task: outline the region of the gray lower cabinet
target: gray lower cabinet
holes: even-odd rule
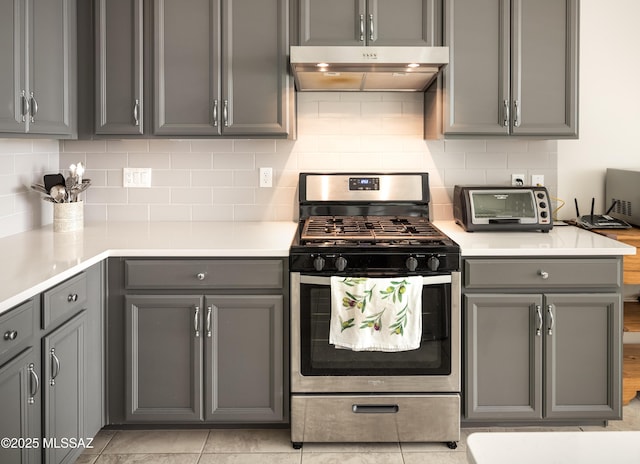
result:
[[[44,451],[46,462],[52,464],[73,463],[81,450],[77,448],[62,445],[63,441],[72,438],[87,439],[84,424],[85,388],[86,373],[84,356],[87,333],[86,328],[87,322],[86,313],[82,312],[47,336],[43,338],[43,401],[44,405],[43,422],[43,436],[59,446],[48,446]]]
[[[41,462],[40,457],[40,443],[41,416],[40,390],[41,386],[39,370],[39,356],[35,347],[29,347],[12,360],[0,365],[0,409],[2,413],[0,421],[0,438],[13,440],[8,445],[0,447],[0,462],[4,463],[25,464],[33,464]],[[35,444],[34,440],[39,440]]]
[[[283,297],[279,295],[219,295],[206,297],[205,333],[205,420],[224,422],[277,422],[283,419],[284,388],[282,383],[283,375],[283,338],[284,316]]]
[[[431,46],[440,44],[441,0],[301,0],[299,6],[299,45],[339,45],[412,46]]]
[[[113,259],[109,261],[110,291],[109,311],[111,374],[110,420],[112,424],[123,423],[281,423],[286,421],[287,396],[286,369],[285,311],[288,295],[288,281],[285,277],[286,259],[228,259],[142,259]]]
[[[576,138],[578,133],[578,42],[579,0],[444,0],[444,44],[450,48],[451,57],[450,64],[443,69],[444,91],[443,131],[445,135],[471,135],[476,136],[501,135],[543,136],[555,138]]]
[[[621,418],[621,305],[619,259],[578,259],[466,260],[464,307],[465,355],[465,418],[469,421],[510,422],[605,420]],[[598,285],[587,279],[580,283],[580,274],[592,274],[602,277]],[[497,268],[502,268],[502,273],[492,273]]]
[[[0,61],[3,65],[0,70],[0,99],[3,103],[0,112],[0,133],[43,135],[59,138],[69,138],[77,136],[76,105],[76,0],[26,1],[0,0]]]
[[[283,362],[282,355],[283,297],[278,295],[227,295],[215,296],[183,295],[127,295],[126,300],[126,420],[130,422],[195,422],[205,420],[209,422],[269,422],[283,420]]]
[[[202,355],[203,339],[201,335],[202,315],[202,297],[189,295],[129,295],[125,299],[126,335],[126,420],[131,422],[142,421],[198,421],[203,419],[202,384]]]

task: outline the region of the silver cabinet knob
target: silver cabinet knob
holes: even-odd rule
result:
[[[196,277],[197,277],[198,280],[203,281],[205,279],[206,275],[205,273],[198,273]]]
[[[549,273],[543,270],[539,270],[538,273],[539,276],[543,279],[548,279],[549,275]]]
[[[67,298],[67,301],[70,302],[76,302],[78,299],[78,294],[69,294]]]
[[[12,341],[16,339],[18,335],[18,332],[15,330],[11,330],[4,333],[4,340],[8,341]]]

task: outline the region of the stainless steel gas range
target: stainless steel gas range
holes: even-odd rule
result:
[[[427,173],[375,174],[371,173],[337,174],[301,173],[299,182],[300,220],[298,232],[290,251],[291,291],[291,439],[294,447],[299,448],[305,442],[444,442],[454,449],[459,438],[461,369],[460,306],[460,248],[429,222],[429,186]],[[392,282],[415,277],[421,285],[420,306],[415,312],[420,318],[419,348],[393,352],[374,350],[359,351],[337,347],[330,343],[332,308],[332,278],[357,280],[393,278]],[[369,324],[376,331],[381,327]]]

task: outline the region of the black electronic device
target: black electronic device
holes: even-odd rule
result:
[[[576,224],[581,227],[587,229],[628,229],[632,226],[622,219],[615,218],[609,215],[618,201],[614,200],[612,204],[608,209],[604,215],[600,215],[594,214],[594,207],[595,199],[592,197],[590,214],[581,216],[578,205],[577,199],[574,199],[575,203],[577,219],[576,220]]]

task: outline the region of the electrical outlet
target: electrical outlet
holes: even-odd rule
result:
[[[532,175],[531,178],[531,185],[534,186],[544,186],[544,175]]]
[[[123,186],[131,188],[151,188],[151,178],[152,168],[123,168]]]
[[[523,174],[512,174],[511,177],[511,185],[514,186],[523,186],[524,184],[525,179],[525,175]]]
[[[261,167],[259,170],[259,174],[260,178],[259,183],[260,187],[272,187],[273,183],[273,168],[269,167]]]

